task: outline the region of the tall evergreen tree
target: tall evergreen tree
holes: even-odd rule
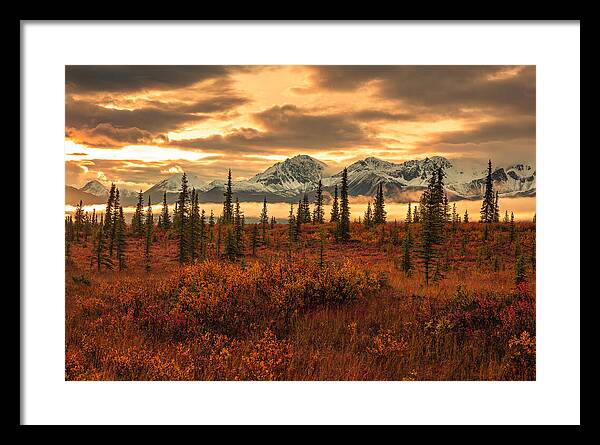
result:
[[[235,209],[234,216],[234,232],[236,247],[236,255],[243,255],[244,250],[243,235],[243,215],[240,209],[239,199],[236,197]]]
[[[319,230],[320,245],[319,254],[319,268],[323,268],[325,264],[325,232],[321,227]]]
[[[312,221],[308,196],[305,192],[301,204],[302,209],[301,214],[302,212],[302,223],[305,223],[310,224]]]
[[[151,205],[150,196],[148,198],[148,204],[145,221],[144,223],[145,231],[145,270],[148,271],[151,269],[151,250],[154,223],[152,209]]]
[[[488,172],[486,177],[485,190],[481,209],[480,214],[480,222],[486,223],[490,223],[494,222],[495,214],[495,204],[493,186],[492,171],[492,167],[491,160],[489,160],[488,165]]]
[[[414,207],[413,214],[413,223],[420,223],[420,217],[421,213],[420,209],[417,205]]]
[[[297,241],[298,235],[296,220],[295,216],[294,215],[294,211],[293,204],[291,204],[290,209],[288,220],[288,239],[290,243],[290,244]]]
[[[339,210],[338,193],[338,189],[337,185],[335,185],[334,192],[334,197],[331,211],[330,222],[335,222],[335,223],[339,222]]]
[[[198,198],[195,188],[192,188],[190,199],[191,207],[189,221],[189,257],[192,263],[195,263],[198,255],[199,244],[200,240],[200,218]]]
[[[420,248],[419,252],[421,261],[424,267],[425,277],[427,285],[430,279],[432,266],[437,256],[437,246],[441,243],[444,238],[444,214],[443,171],[440,169],[433,173],[429,181],[428,186],[421,196],[420,207],[421,223],[420,244]]]
[[[381,182],[378,187],[374,203],[373,219],[373,223],[377,225],[381,224],[385,224],[386,220],[386,215],[384,197],[383,186]]]
[[[114,246],[116,241],[117,231],[117,226],[119,223],[119,208],[121,207],[120,202],[120,196],[119,189],[116,187],[113,206],[113,219],[110,230],[110,233],[108,237],[108,246],[109,256],[111,257],[113,256]]]
[[[172,223],[172,228],[178,235],[180,226],[180,221],[179,217],[180,217],[179,209],[179,205],[178,201],[176,201],[174,207]]]
[[[103,222],[103,228],[104,236],[111,232],[111,226],[114,220],[113,215],[114,203],[116,188],[113,182],[110,188],[105,212],[105,216]]]
[[[233,199],[232,190],[232,180],[231,171],[229,168],[228,173],[228,178],[227,183],[226,190],[224,194],[223,213],[222,219],[224,224],[233,224],[233,206],[232,197]]]
[[[451,215],[449,209],[449,204],[448,200],[447,195],[448,194],[444,193],[443,202],[443,218],[444,222],[450,222],[451,220]]]
[[[84,224],[84,218],[83,203],[81,199],[76,208],[74,220],[74,227],[75,239],[78,244],[80,241],[80,236],[82,235]]]
[[[136,205],[136,209],[133,216],[132,221],[132,231],[135,236],[141,237],[145,235],[145,229],[143,221],[144,221],[143,214],[143,194],[141,190],[138,194],[138,201]]]
[[[500,219],[499,197],[499,194],[497,190],[495,194],[494,207],[494,212],[493,219],[495,223],[498,223]]]
[[[95,250],[95,254],[98,271],[101,271],[101,267],[103,266],[107,269],[112,270],[113,268],[113,263],[111,258],[107,254],[105,243],[104,225],[102,223],[98,228],[96,232],[95,240],[94,244]],[[111,209],[111,213],[114,211]]]
[[[367,209],[364,215],[363,222],[364,227],[367,228],[371,227],[373,223],[373,215],[370,200],[368,203]]]
[[[511,212],[509,230],[509,242],[512,244],[515,239],[515,235],[516,231],[515,232],[514,214],[515,213]]]
[[[350,210],[348,196],[348,185],[347,168],[344,168],[342,175],[342,178],[340,194],[340,214],[339,221],[337,227],[337,233],[338,241],[346,241],[350,240]]]
[[[230,225],[227,225],[225,240],[224,256],[229,260],[232,261],[236,260],[238,252],[236,242],[236,237]]]
[[[412,223],[412,215],[411,202],[409,202],[407,213],[405,221],[408,224]]]
[[[262,233],[262,240],[263,244],[267,244],[267,230],[269,222],[266,196],[265,195],[263,202],[263,206],[260,217],[260,222]]]
[[[295,222],[296,220],[296,232],[299,234],[301,231],[301,227],[304,221],[304,212],[302,200],[301,199],[298,203],[298,208],[296,217]]]
[[[315,197],[313,216],[313,224],[323,224],[324,222],[323,194],[322,193],[322,182],[323,181],[319,180],[316,192]]]
[[[167,200],[167,194],[165,190],[163,197],[163,204],[162,211],[160,217],[161,225],[160,223],[160,228],[164,230],[169,230],[171,227],[171,220],[168,207]]]
[[[126,225],[122,206],[119,206],[118,217],[116,221],[116,234],[115,236],[116,250],[119,270],[124,270],[126,266],[125,260],[126,238]]]
[[[469,220],[468,210],[465,210],[464,216],[463,218],[463,222],[468,224]]]
[[[189,230],[189,214],[190,210],[189,201],[189,193],[187,176],[184,171],[181,181],[181,187],[177,207],[178,215],[177,213],[178,225],[178,258],[181,265],[187,261],[190,247]]]
[[[199,256],[201,260],[205,260],[206,256],[208,240],[207,228],[206,217],[204,209],[202,209],[200,214],[199,221]],[[198,199],[198,195],[196,195],[196,200]]]
[[[208,221],[208,225],[209,235],[208,239],[210,244],[212,245],[214,241],[214,231],[215,221],[214,216],[212,208],[210,214]]]

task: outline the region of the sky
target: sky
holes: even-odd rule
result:
[[[79,187],[93,179],[131,189],[146,189],[173,173],[185,171],[193,173],[203,180],[224,179],[231,167],[233,179],[247,179],[278,161],[300,154],[307,154],[328,164],[328,172],[336,172],[355,161],[372,156],[395,163],[437,155],[483,163],[490,159],[498,166],[519,162],[535,163],[535,66],[369,66],[365,65],[289,66],[180,66],[166,65],[144,66],[72,66],[65,67],[65,132],[66,184]]]

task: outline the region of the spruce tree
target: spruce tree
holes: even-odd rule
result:
[[[407,213],[405,221],[408,224],[412,223],[412,215],[411,202],[409,202]]]
[[[419,253],[424,269],[426,285],[430,279],[432,266],[437,256],[437,246],[444,240],[444,198],[443,171],[439,169],[433,172],[426,189],[421,196],[420,207],[421,227]],[[436,275],[439,275],[439,266],[436,270]]]
[[[484,196],[480,213],[480,222],[487,223],[494,222],[495,214],[495,205],[493,188],[492,171],[492,167],[491,160],[489,160],[488,165],[488,171],[486,179]]]
[[[346,241],[350,240],[350,212],[348,196],[348,187],[347,168],[344,168],[342,175],[342,180],[340,194],[340,213],[338,225],[337,230],[337,235],[338,241]]]
[[[260,216],[260,222],[262,234],[262,243],[266,245],[267,243],[267,229],[269,222],[267,205],[267,201],[266,197],[264,197],[263,206]]]
[[[163,206],[162,211],[160,217],[161,225],[160,223],[160,228],[164,230],[169,230],[171,227],[171,220],[168,207],[167,200],[167,194],[165,190],[163,197]]]
[[[243,241],[243,215],[240,209],[239,199],[236,196],[236,200],[234,216],[234,233],[236,249],[236,255],[243,255],[244,248]]]
[[[209,239],[209,243],[212,245],[214,241],[214,231],[215,221],[214,216],[212,208],[210,214],[208,221]]]
[[[465,210],[464,216],[463,218],[463,222],[468,224],[469,220],[468,210]]]
[[[231,171],[229,168],[228,173],[228,178],[227,183],[226,190],[224,194],[223,213],[223,224],[233,224],[233,214],[232,191],[232,180]]]
[[[111,226],[113,222],[113,215],[114,203],[116,188],[112,182],[107,200],[107,204],[104,216],[103,224],[103,228],[104,236],[111,232]]]
[[[306,193],[303,195],[302,206],[302,222],[305,223],[310,224],[312,221],[308,196]]]
[[[290,209],[288,220],[288,239],[290,243],[291,244],[297,241],[298,235],[296,220],[295,216],[294,215],[294,211],[293,204],[291,204]]]
[[[83,233],[84,219],[83,203],[81,199],[76,208],[74,220],[74,225],[75,239],[78,244],[80,241],[80,235]]]
[[[145,230],[145,270],[148,271],[151,269],[151,248],[153,232],[154,225],[152,209],[151,205],[150,196],[148,198],[148,205],[144,224]]]
[[[510,221],[508,214],[508,212],[506,209],[505,212],[503,223],[508,224]]]
[[[191,207],[189,221],[189,257],[192,263],[196,262],[198,251],[200,239],[200,219],[198,197],[194,187],[191,189],[190,199]]]
[[[375,225],[384,224],[386,221],[386,215],[384,198],[383,187],[382,183],[379,183],[374,203],[373,218],[373,222]]]
[[[494,222],[497,223],[500,221],[500,217],[499,198],[499,194],[497,190],[495,194],[494,209]]]
[[[119,206],[118,217],[116,224],[116,237],[115,235],[116,249],[119,270],[124,270],[126,266],[125,260],[126,238],[126,225],[122,206]]]
[[[143,222],[143,194],[141,190],[138,194],[138,200],[134,214],[132,220],[132,231],[134,235],[140,237],[144,236],[145,232],[145,228]]]
[[[208,240],[206,218],[204,209],[202,209],[200,214],[199,221],[199,256],[202,261],[206,258],[207,244]],[[196,193],[196,203],[198,199],[198,195]]]
[[[275,217],[273,216],[272,215],[270,222],[270,228],[273,229],[275,227],[276,221]]]
[[[339,212],[338,193],[338,189],[337,185],[335,185],[334,192],[334,196],[331,213],[330,222],[335,222],[336,224],[339,220]]]
[[[227,225],[227,229],[225,239],[225,244],[224,255],[227,259],[231,261],[235,261],[237,257],[238,251],[237,253],[236,237],[232,229],[231,225]]]
[[[448,194],[444,193],[443,202],[443,221],[446,222],[450,222],[451,220],[451,216],[449,210],[449,204],[448,200],[447,195]]]
[[[295,222],[296,220],[296,231],[298,234],[301,233],[301,225],[303,224],[304,220],[304,214],[302,201],[300,200],[298,203],[298,208],[296,217]]]
[[[101,271],[101,267],[103,266],[107,269],[112,270],[113,268],[113,263],[111,258],[107,254],[105,246],[105,242],[104,225],[100,225],[97,230],[95,238],[95,254],[98,271]],[[111,214],[113,211],[111,208]]]
[[[319,252],[319,268],[323,268],[325,264],[325,232],[321,227],[319,230],[320,245]]]
[[[109,256],[111,257],[113,256],[114,246],[116,240],[117,232],[117,228],[119,217],[119,213],[118,209],[121,207],[120,202],[120,194],[118,188],[116,188],[113,206],[113,219],[110,230],[110,235],[108,238],[108,246]]]
[[[180,216],[179,211],[179,206],[178,201],[176,201],[174,207],[172,223],[172,227],[175,233],[179,234],[180,223],[180,219],[179,221]]]
[[[460,219],[457,213],[456,208],[456,203],[453,203],[451,219],[453,226],[453,230],[456,230],[457,223],[458,223]]]
[[[413,211],[413,223],[420,223],[421,220],[420,215],[421,214],[420,210],[421,209],[417,206],[416,205]]]
[[[181,187],[177,204],[178,234],[178,259],[181,264],[185,263],[187,261],[190,247],[189,230],[189,193],[187,177],[184,171],[181,181]]]
[[[323,181],[319,180],[315,197],[313,216],[313,224],[323,224],[324,222],[323,194],[322,193],[322,182]]]
[[[509,242],[512,244],[515,239],[515,231],[514,214],[512,211],[511,213],[509,229]]]
[[[364,227],[367,228],[371,227],[373,223],[373,218],[370,200],[368,203],[367,209],[364,215],[363,222]]]

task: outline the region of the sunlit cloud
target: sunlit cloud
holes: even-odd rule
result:
[[[66,141],[65,146],[67,150],[66,160],[79,160],[96,159],[119,160],[125,161],[131,160],[147,162],[171,161],[176,160],[197,161],[222,155],[215,153],[207,153],[155,146],[127,146],[116,149],[105,149],[91,148],[76,144],[71,141]]]
[[[436,155],[485,161],[491,157],[497,163],[535,161],[535,66],[323,66],[123,66],[75,67],[67,68],[65,148],[67,184],[79,184],[90,179],[140,186],[155,183],[169,175],[184,171],[196,174],[204,180],[222,179],[230,167],[235,178],[248,178],[278,162],[299,154],[307,154],[328,164],[334,170],[369,156],[396,162]]]

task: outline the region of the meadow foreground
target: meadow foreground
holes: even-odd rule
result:
[[[157,230],[147,253],[145,239],[127,232],[122,271],[116,265],[98,270],[92,237],[69,243],[66,268],[66,314],[65,379],[70,380],[535,380],[535,223],[448,223],[444,242],[435,249],[428,285],[425,281],[417,239],[420,223],[390,223],[368,228],[353,221],[350,241],[336,242],[333,224],[304,224],[294,243],[289,241],[289,225],[275,224],[263,233],[248,223],[242,235],[242,254],[227,260],[215,227],[200,256],[187,266],[179,264],[177,239],[172,232]]]

